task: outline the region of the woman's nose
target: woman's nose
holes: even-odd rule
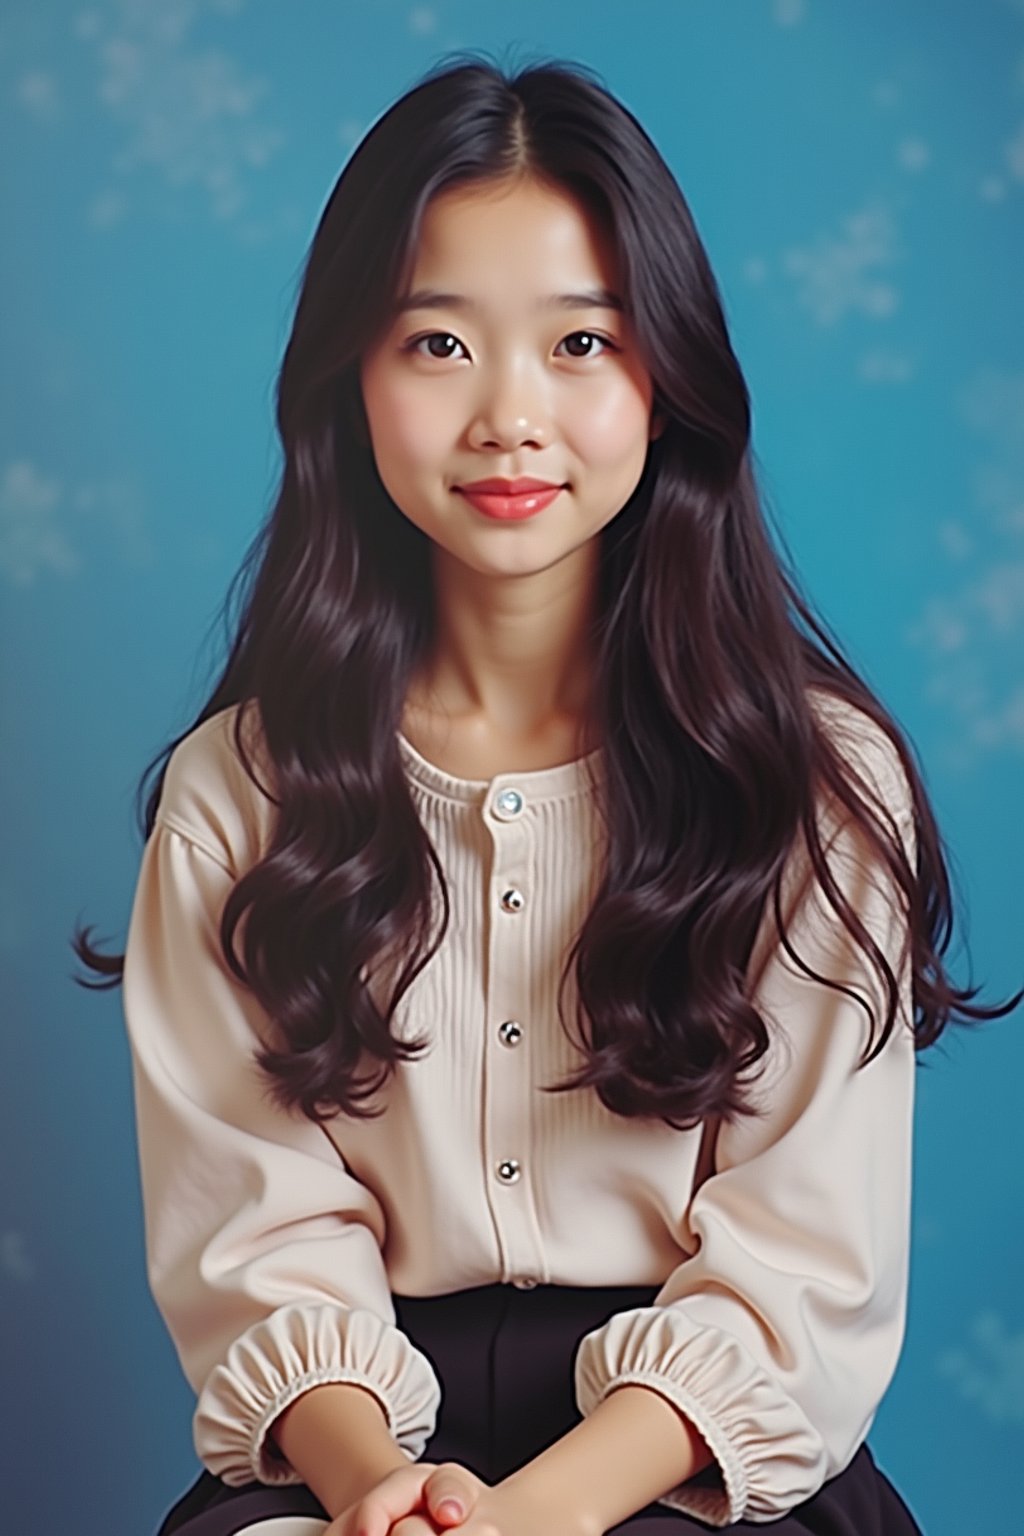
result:
[[[528,378],[525,370],[509,368],[493,379],[489,387],[484,388],[479,396],[471,431],[472,440],[482,445],[493,444],[511,448],[526,440],[542,444],[549,440],[550,432],[548,410],[537,382]]]
[[[536,424],[536,420],[521,416],[506,423],[499,422],[493,416],[479,417],[470,436],[475,446],[495,446],[510,450],[525,442],[543,446],[550,440],[547,428]]]

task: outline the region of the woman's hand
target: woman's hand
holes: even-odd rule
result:
[[[324,1532],[324,1536],[394,1536],[400,1526],[405,1527],[404,1536],[434,1536],[460,1524],[471,1514],[482,1492],[490,1491],[487,1484],[459,1462],[434,1463],[416,1462],[390,1472],[366,1494],[339,1514]],[[456,1501],[462,1508],[458,1512],[450,1501]]]
[[[560,1536],[602,1536],[574,1511],[549,1506],[539,1507],[538,1498],[524,1483],[509,1481],[492,1487],[483,1483],[474,1507],[456,1527],[457,1536],[546,1536],[550,1532]],[[446,1528],[418,1512],[398,1519],[385,1536],[435,1536]],[[452,1462],[451,1467],[464,1471]]]

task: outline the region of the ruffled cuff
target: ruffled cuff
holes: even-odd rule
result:
[[[279,1413],[312,1385],[353,1381],[371,1390],[383,1405],[391,1435],[412,1461],[419,1457],[433,1432],[442,1392],[432,1365],[401,1330],[367,1309],[351,1309],[335,1304],[311,1302],[285,1305],[249,1329],[231,1345],[224,1359],[211,1372],[199,1395],[192,1425],[196,1454],[209,1470],[233,1488],[255,1480],[272,1486],[301,1483],[302,1479],[266,1434]]]
[[[762,1370],[740,1341],[722,1331],[693,1323],[681,1310],[670,1305],[630,1309],[614,1314],[604,1325],[581,1338],[575,1358],[575,1392],[580,1415],[590,1414],[613,1388],[635,1382],[659,1391],[688,1417],[705,1439],[716,1460],[722,1484],[716,1487],[705,1479],[680,1483],[655,1502],[719,1527],[743,1520],[758,1523],[779,1519],[819,1490],[828,1472],[825,1443],[797,1404]]]

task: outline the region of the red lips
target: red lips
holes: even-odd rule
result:
[[[480,513],[489,518],[504,521],[518,521],[530,518],[541,512],[560,496],[564,486],[523,477],[518,480],[489,479],[454,488],[456,492]]]

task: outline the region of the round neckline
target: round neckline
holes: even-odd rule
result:
[[[452,774],[426,758],[399,728],[396,732],[400,752],[410,777],[423,789],[445,798],[468,802],[482,803],[496,788],[521,787],[530,801],[571,798],[588,791],[594,778],[601,778],[603,750],[599,747],[568,762],[541,769],[504,772],[485,779],[467,779]]]

